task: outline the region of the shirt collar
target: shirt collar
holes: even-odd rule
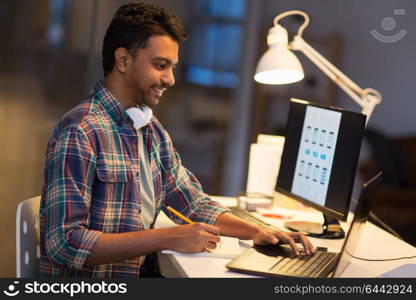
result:
[[[104,83],[101,79],[94,87],[94,95],[102,104],[113,120],[117,125],[121,125],[126,122],[130,120],[127,113],[126,113],[125,109],[109,90],[105,87]]]

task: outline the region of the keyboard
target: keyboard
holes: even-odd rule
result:
[[[269,228],[276,230],[281,231],[281,229],[266,222],[254,216],[253,214],[246,210],[238,207],[229,207],[229,210],[230,208],[232,214],[246,221],[251,223]]]
[[[338,254],[329,252],[318,252],[312,255],[302,255],[298,257],[292,258],[282,257],[268,270],[272,273],[285,275],[289,276],[310,277],[315,277],[320,274],[323,268]]]

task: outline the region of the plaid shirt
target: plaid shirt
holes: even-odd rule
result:
[[[45,168],[45,182],[42,193],[40,212],[40,225],[41,275],[48,277],[127,277],[139,275],[141,257],[92,267],[83,266],[93,246],[102,233],[118,233],[142,230],[141,213],[140,175],[137,131],[133,128],[133,123],[121,105],[100,81],[94,89],[93,94],[68,113],[58,122],[48,143]],[[213,224],[219,214],[227,210],[203,193],[199,182],[182,164],[169,136],[157,119],[153,117],[150,123],[142,128],[145,146],[149,153],[154,189],[156,215],[162,210],[175,222],[180,224],[184,222],[165,209],[169,204],[193,221]]]

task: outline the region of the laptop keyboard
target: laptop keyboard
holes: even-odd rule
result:
[[[310,277],[314,277],[319,276],[322,269],[327,263],[337,255],[336,253],[326,252],[318,252],[313,255],[302,255],[298,257],[294,258],[288,258],[282,257],[278,262],[269,269],[269,271],[276,274],[280,274],[290,276]]]
[[[318,277],[326,264],[338,254],[336,253],[319,251],[312,255],[307,255],[303,253],[299,256],[294,258],[280,257],[275,258],[279,260],[269,269],[269,272],[281,275],[304,277]],[[248,222],[277,230],[281,230],[280,229],[254,216],[253,214],[246,210],[238,207],[229,207],[232,214]]]
[[[282,230],[276,227],[254,216],[253,214],[246,210],[238,207],[229,207],[229,210],[230,208],[232,214],[248,222],[273,229],[281,231],[279,230]]]

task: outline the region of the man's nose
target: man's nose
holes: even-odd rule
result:
[[[173,86],[175,84],[175,80],[173,72],[173,69],[169,69],[166,73],[165,72],[162,78],[163,83],[169,86]]]

